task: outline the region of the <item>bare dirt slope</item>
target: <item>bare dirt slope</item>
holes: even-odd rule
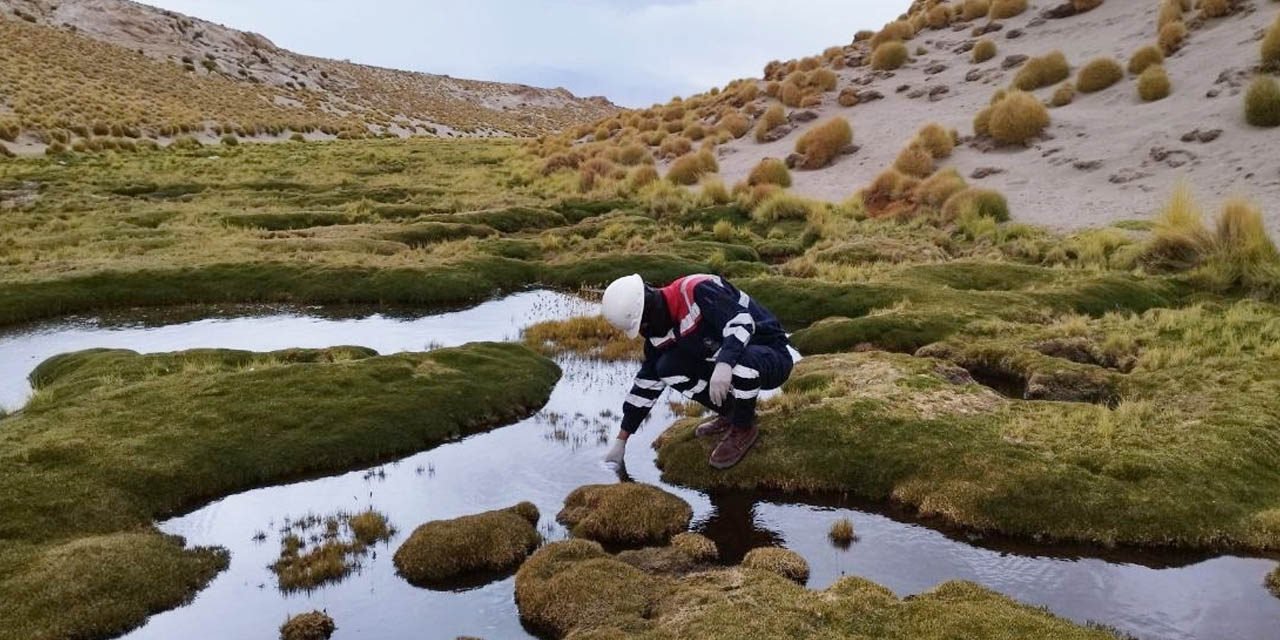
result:
[[[240,121],[253,119],[262,102],[294,113],[297,119],[322,122],[343,121],[333,127],[364,125],[375,133],[457,135],[533,135],[609,114],[617,108],[604,98],[580,98],[563,89],[546,89],[514,84],[457,79],[446,76],[394,70],[301,55],[277,47],[266,37],[126,0],[0,0],[0,21],[6,21],[10,64],[43,45],[64,53],[68,48],[66,34],[89,39],[186,73],[189,77],[177,85],[204,83],[203,89],[215,90],[220,86],[209,81],[235,84],[251,103],[238,113],[234,104],[208,108],[198,116],[207,121]],[[28,62],[27,77],[14,79],[16,84],[36,73],[58,74],[60,56]],[[25,116],[19,96],[9,95],[0,83],[0,116],[6,110]],[[100,53],[87,48],[84,57],[103,59],[122,52]],[[76,65],[69,60],[62,67]]]
[[[1138,99],[1134,75],[1099,93],[1079,94],[1071,104],[1051,110],[1052,122],[1047,135],[1027,148],[992,148],[981,144],[961,144],[944,166],[953,166],[973,183],[1003,191],[1018,219],[1064,229],[1100,225],[1119,219],[1144,217],[1164,199],[1179,176],[1185,176],[1206,201],[1241,193],[1263,204],[1280,202],[1280,156],[1276,131],[1251,127],[1243,121],[1242,92],[1258,62],[1258,42],[1265,27],[1276,18],[1276,3],[1246,0],[1230,17],[1188,21],[1191,31],[1184,46],[1164,61],[1174,87],[1171,96],[1149,104]],[[1092,11],[1060,19],[1043,19],[1040,14],[1060,3],[1032,2],[1028,12],[1002,22],[1003,30],[986,35],[998,44],[999,55],[983,64],[972,64],[967,47],[976,40],[971,30],[986,19],[938,30],[924,30],[907,43],[914,54],[919,46],[928,50],[893,72],[872,72],[867,66],[840,70],[840,86],[882,93],[884,98],[845,109],[834,103],[838,91],[825,94],[818,116],[845,115],[853,125],[859,150],[821,171],[795,171],[795,191],[829,200],[841,200],[868,183],[895,159],[921,126],[934,120],[967,136],[973,133],[972,119],[998,88],[1008,86],[1018,67],[1003,68],[1010,56],[1039,56],[1058,49],[1066,55],[1073,72],[1096,56],[1112,56],[1124,65],[1135,50],[1156,40],[1156,0],[1107,0]],[[793,149],[798,132],[774,143],[758,144],[750,135],[722,146],[721,171],[727,182],[743,178],[762,156],[786,157]],[[1209,143],[1183,137],[1196,131],[1221,132]],[[1280,231],[1280,206],[1268,208],[1270,229]],[[1054,86],[1034,92],[1047,103]],[[974,171],[998,172],[975,181]]]

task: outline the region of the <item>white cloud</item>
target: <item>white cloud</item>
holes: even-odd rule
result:
[[[580,95],[605,95],[626,106],[641,106],[723,84],[737,77],[757,76],[766,61],[815,54],[827,46],[848,42],[857,29],[879,27],[907,8],[907,0],[544,0],[537,3],[519,0],[363,0],[147,0],[151,4],[265,35],[281,46],[301,53],[461,77],[519,82],[542,86],[563,86]]]

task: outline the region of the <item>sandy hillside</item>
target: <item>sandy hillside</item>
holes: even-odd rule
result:
[[[580,98],[561,88],[547,89],[517,84],[468,80],[439,75],[393,70],[297,54],[277,47],[266,37],[126,0],[0,0],[0,21],[9,21],[9,29],[19,30],[28,51],[12,51],[18,60],[43,38],[52,49],[68,49],[61,37],[69,33],[144,56],[186,72],[194,80],[223,80],[234,83],[277,106],[296,108],[299,119],[321,115],[359,119],[375,133],[487,136],[534,135],[613,113],[617,108],[604,97]],[[235,119],[235,109],[223,108],[200,114],[207,120]],[[57,65],[47,64],[27,73],[59,74]],[[13,100],[0,89],[0,109]],[[57,34],[39,31],[35,27],[55,30]]]
[[[1026,148],[995,148],[975,142],[963,144],[941,166],[954,167],[973,184],[1001,190],[1007,197],[1016,218],[1057,228],[1075,228],[1146,216],[1161,202],[1179,176],[1185,175],[1207,206],[1228,195],[1243,194],[1266,206],[1270,230],[1280,232],[1280,153],[1275,148],[1280,131],[1251,127],[1243,121],[1243,90],[1259,61],[1258,42],[1280,8],[1273,2],[1244,0],[1231,16],[1203,21],[1188,13],[1189,35],[1184,46],[1165,60],[1174,92],[1163,100],[1146,104],[1138,98],[1134,75],[1099,93],[1077,95],[1073,103],[1053,110],[1048,135]],[[874,72],[865,66],[841,69],[838,89],[824,94],[822,107],[812,109],[820,117],[843,115],[851,121],[859,151],[820,171],[793,171],[796,192],[829,200],[843,200],[887,168],[920,127],[933,120],[971,137],[973,116],[987,104],[993,92],[1009,84],[1018,68],[1003,66],[1011,55],[1039,56],[1060,49],[1075,70],[1097,56],[1113,56],[1124,65],[1135,50],[1156,40],[1156,0],[1108,0],[1092,11],[1060,19],[1045,19],[1041,14],[1059,3],[1033,2],[1025,13],[1001,22],[1003,29],[987,35],[998,44],[998,56],[980,65],[969,61],[973,27],[987,22],[986,18],[937,30],[924,29],[907,43],[914,55],[918,46],[928,50],[894,72]],[[743,178],[762,156],[787,157],[806,124],[800,124],[796,132],[776,142],[759,144],[749,135],[719,147],[721,174],[730,183]],[[843,109],[835,101],[840,91],[849,87],[881,93],[884,98]],[[1221,131],[1211,142],[1185,141],[1183,136],[1196,131]],[[1055,87],[1046,87],[1033,92],[1047,103]],[[850,57],[860,56],[864,49],[852,47]],[[995,174],[975,179],[977,170]]]

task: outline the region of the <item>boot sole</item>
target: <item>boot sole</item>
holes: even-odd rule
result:
[[[758,439],[759,433],[757,433],[743,450],[739,456],[731,461],[721,462],[717,463],[716,461],[709,459],[710,466],[719,470],[725,470],[730,468],[741,462],[751,450]]]

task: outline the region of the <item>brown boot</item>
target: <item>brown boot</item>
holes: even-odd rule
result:
[[[730,428],[731,424],[729,420],[722,416],[716,416],[715,418],[705,421],[697,426],[694,433],[698,437],[716,436],[724,434]]]
[[[727,469],[737,464],[746,454],[758,438],[758,427],[753,423],[749,428],[730,428],[725,434],[710,456],[709,462],[712,467],[718,469]]]

